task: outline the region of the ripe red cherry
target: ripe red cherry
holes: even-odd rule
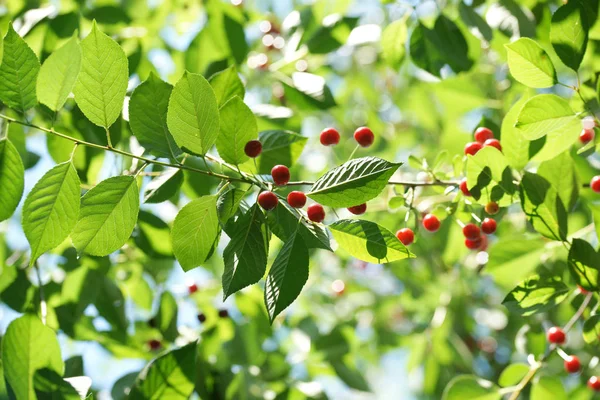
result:
[[[396,233],[396,237],[406,246],[407,246],[413,243],[414,239],[414,232],[409,228],[405,228],[398,230]]]
[[[594,130],[592,129],[583,129],[579,136],[579,139],[582,144],[586,144],[594,140],[595,134]]]
[[[305,194],[303,192],[299,191],[293,191],[288,194],[287,199],[288,204],[292,207],[297,208],[302,208],[306,204],[307,198]]]
[[[481,229],[484,233],[488,234],[492,234],[496,231],[497,225],[496,221],[494,219],[490,218],[485,218],[481,224]]]
[[[468,249],[472,250],[476,250],[481,248],[482,246],[482,238],[480,235],[480,237],[473,239],[465,239],[465,245]]]
[[[255,158],[259,156],[261,154],[262,150],[262,143],[258,140],[252,140],[247,142],[244,149],[245,153],[248,157]]]
[[[190,295],[196,292],[198,289],[197,285],[194,283],[192,283],[188,285],[188,292]]]
[[[468,189],[467,184],[467,179],[465,178],[460,182],[459,187],[462,193],[466,196],[471,196],[471,194]]]
[[[323,221],[325,218],[325,212],[323,207],[319,204],[311,204],[307,209],[307,213],[308,217],[311,221],[319,223]]]
[[[218,312],[219,317],[222,318],[227,318],[229,315],[227,310],[225,309],[220,309]]]
[[[485,211],[490,215],[495,215],[499,210],[499,206],[497,203],[492,201],[492,202],[487,203],[485,207]]]
[[[600,176],[594,176],[591,181],[590,184],[591,189],[595,192],[600,192]]]
[[[502,147],[500,143],[497,139],[489,139],[484,142],[484,147],[486,147],[490,146],[494,147],[500,151],[502,151]]]
[[[579,285],[577,285],[579,293],[585,295],[589,293],[589,291],[588,291]]]
[[[355,206],[347,208],[351,213],[356,215],[360,215],[365,213],[367,209],[367,204],[365,203]]]
[[[560,344],[558,345],[565,343],[566,339],[566,336],[564,332],[560,327],[555,326],[550,328],[547,332],[547,340],[551,343],[556,344]]]
[[[260,193],[258,197],[258,203],[262,208],[266,210],[270,210],[274,209],[277,205],[278,203],[278,199],[276,195],[272,192],[266,191],[261,193]]]
[[[149,339],[148,346],[149,346],[151,350],[157,350],[161,348],[161,343],[159,340],[155,339],[151,339],[150,341]]]
[[[494,138],[494,134],[493,133],[489,128],[483,127],[478,127],[474,134],[474,137],[476,141],[483,144],[486,140]]]
[[[359,127],[354,133],[354,138],[360,146],[364,147],[368,147],[371,146],[374,141],[374,135],[372,131],[367,127]]]
[[[600,392],[600,379],[596,376],[591,376],[588,381],[587,384],[588,387],[593,390],[597,392]]]
[[[467,155],[472,155],[474,156],[478,151],[482,149],[482,144],[478,142],[469,142],[471,143],[467,143],[464,149],[464,154]]]
[[[320,141],[322,145],[326,146],[335,145],[339,143],[340,139],[340,135],[338,131],[334,128],[326,128],[321,132],[320,137]]]
[[[277,165],[272,168],[271,173],[273,179],[275,184],[280,186],[285,185],[289,182],[290,178],[290,173],[289,168],[283,165]]]
[[[476,240],[480,238],[481,234],[480,228],[474,224],[472,223],[468,223],[470,224],[465,225],[462,230],[463,234],[467,239],[472,240]]]
[[[432,232],[436,232],[440,227],[440,222],[438,218],[434,215],[432,214],[427,214],[423,219],[422,223],[424,228],[429,231]]]
[[[566,371],[570,373],[576,373],[580,370],[581,366],[580,362],[577,356],[567,356],[565,360],[564,361],[564,366]]]
[[[197,318],[200,323],[204,323],[206,320],[207,319],[205,314],[201,313],[200,312],[197,316]]]

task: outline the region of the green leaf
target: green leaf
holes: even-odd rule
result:
[[[9,324],[5,335],[2,340],[2,359],[5,378],[12,389],[17,399],[36,399],[33,383],[33,378],[36,371],[43,368],[51,369],[62,376],[64,365],[62,360],[59,344],[55,332],[44,325],[36,315],[30,314],[25,314]]]
[[[561,199],[567,210],[571,210],[579,196],[579,186],[577,179],[574,161],[569,152],[565,152],[552,159],[542,162],[538,168],[537,173],[548,181]]]
[[[105,276],[100,278],[100,285],[98,281],[95,282],[96,286],[100,286],[94,303],[98,311],[99,315],[106,319],[115,329],[126,330],[128,326],[128,322],[125,313],[125,300],[123,294],[120,289],[111,278]]]
[[[231,189],[224,192],[219,198],[217,202],[217,207],[220,223],[223,225],[225,225],[229,219],[235,215],[238,210],[241,203],[246,193],[245,191],[237,189]]]
[[[530,143],[515,126],[519,114],[523,106],[529,100],[530,96],[528,93],[522,96],[509,110],[502,121],[501,130],[501,139],[502,151],[509,165],[516,170],[522,170],[528,163],[530,156],[529,147],[530,149]]]
[[[553,15],[550,32],[550,40],[556,53],[564,64],[575,71],[577,71],[583,59],[586,50],[588,37],[588,27],[587,20],[584,15],[584,10],[578,1],[570,1],[557,9]]]
[[[138,230],[137,234],[134,238],[136,245],[145,253],[151,257],[156,259],[167,258],[173,258],[173,253],[170,235],[170,228],[162,219],[147,211],[140,210],[138,217]]]
[[[510,311],[523,316],[527,316],[546,311],[554,307],[563,301],[568,295],[569,290],[560,278],[547,276],[533,275],[522,282],[509,293],[502,302]]]
[[[545,246],[546,242],[540,235],[532,238],[524,235],[509,235],[501,238],[490,247],[489,252],[489,262],[486,266],[483,272],[489,274],[493,277],[495,283],[505,288],[510,289],[532,273],[540,263],[540,260],[545,252]]]
[[[97,25],[94,20],[91,32],[81,43],[82,57],[81,69],[74,90],[75,101],[85,116],[94,124],[107,129],[116,121],[122,110],[128,83],[128,61],[124,52],[116,42],[98,29]]]
[[[227,234],[232,238],[222,253],[225,265],[222,280],[224,299],[243,288],[259,281],[264,275],[266,270],[268,251],[267,228],[265,218],[259,206],[256,204],[233,223],[233,231]]]
[[[567,223],[567,212],[557,192],[548,181],[539,175],[527,172],[523,176],[520,187],[521,206],[527,217],[530,222],[537,231],[544,236],[554,240],[566,240],[568,230]]]
[[[81,397],[71,383],[62,378],[60,374],[48,368],[43,368],[35,371],[33,380],[37,398],[48,398],[64,400],[80,400],[87,392],[88,388],[86,384],[85,392]],[[47,395],[47,397],[41,396],[42,393]],[[85,377],[78,377],[81,378],[90,378]]]
[[[243,100],[245,95],[245,89],[235,66],[232,66],[211,76],[209,82],[215,93],[219,107],[220,107],[231,99],[236,96]]]
[[[139,194],[135,178],[131,176],[117,176],[105,180],[101,182],[85,194],[82,199],[79,218],[71,236],[74,245],[79,253],[86,253],[97,256],[105,256],[121,248],[129,238],[135,226],[139,210]]]
[[[442,400],[499,400],[503,397],[498,391],[498,387],[491,382],[477,378],[479,377],[469,375],[460,375],[451,380],[446,387],[442,396]]]
[[[3,190],[0,190],[0,221],[3,221],[12,216],[18,205],[22,196],[24,188],[24,166],[21,158],[17,150],[10,140],[4,138],[0,140],[0,186]]]
[[[147,365],[139,375],[130,393],[128,398],[132,400],[145,399],[159,399],[186,400],[191,396],[194,389],[196,377],[196,351],[197,343],[193,342],[183,347],[171,351],[157,358]]]
[[[295,164],[301,154],[308,139],[298,134],[289,131],[275,130],[268,130],[259,133],[259,139],[262,143],[263,149],[258,161],[258,174],[270,174],[272,168],[276,165],[285,165],[289,167]]]
[[[359,18],[355,17],[341,17],[326,26],[319,26],[316,30],[305,42],[310,53],[315,54],[325,54],[330,53],[339,48],[345,44],[351,32],[357,24]]]
[[[221,107],[220,111],[220,134],[217,139],[216,144],[217,149],[222,159],[227,162],[236,165],[240,164],[249,159],[244,150],[246,143],[251,140],[256,139],[258,135],[258,130],[256,118],[248,106],[244,104],[243,100],[239,96],[234,96]]]
[[[36,55],[23,39],[16,33],[11,22],[9,25],[7,33],[4,39],[4,48],[2,62],[0,65],[0,100],[6,105],[11,108],[24,112],[37,105],[36,88],[36,80],[40,69],[40,65]]]
[[[329,171],[316,181],[307,195],[314,200],[324,205],[339,208],[345,208],[361,204],[378,196],[385,188],[389,179],[395,172],[401,164],[397,163],[392,163],[376,157],[364,157],[351,160]]]
[[[73,229],[77,221],[80,205],[80,181],[76,170],[70,161],[57,165],[46,173],[36,184],[27,197],[23,207],[23,215],[22,226],[31,248],[30,265],[33,265],[39,256],[61,244],[69,235]]]
[[[303,239],[308,248],[318,248],[332,251],[330,245],[330,241],[326,231],[320,224],[308,222],[303,217],[301,220],[301,213],[284,202],[280,202],[276,208],[268,213],[267,217],[270,228],[275,235],[284,242],[288,240],[291,235],[298,231],[298,233]]]
[[[597,344],[600,340],[600,314],[596,314],[591,316],[584,322],[583,329],[583,338],[586,343],[591,344]]]
[[[297,298],[308,278],[309,272],[309,257],[308,250],[302,238],[298,234],[293,234],[283,246],[274,261],[270,269],[266,280],[264,293],[265,293],[264,299],[271,323],[275,318]]]
[[[171,235],[173,246],[173,251],[184,271],[188,271],[199,266],[207,260],[211,253],[211,250],[219,233],[219,224],[216,205],[217,196],[203,196],[192,201],[182,208],[177,215],[174,222]]]
[[[387,263],[406,258],[414,258],[414,256],[397,238],[392,232],[374,222],[356,219],[349,220],[339,220],[330,225],[329,228],[340,247],[345,250],[354,257],[367,262],[378,263],[386,262]]]
[[[498,380],[499,385],[503,387],[507,387],[517,385],[525,375],[529,372],[530,368],[529,364],[521,363],[515,363],[507,366],[502,372]]]
[[[542,376],[538,381],[533,383],[531,389],[531,393],[530,400],[544,400],[548,399],[559,400],[566,400],[569,398],[561,381],[559,377],[546,376]]]
[[[467,185],[472,196],[481,203],[485,204],[490,201],[494,201],[503,206],[511,205],[517,188],[513,182],[512,172],[504,155],[498,150],[491,146],[486,146],[473,156],[469,155],[466,169]]]
[[[205,154],[214,144],[219,134],[219,113],[216,96],[213,89],[202,75],[186,72],[176,85],[170,97],[167,115],[167,125],[176,142],[184,151],[194,154]]]
[[[167,116],[169,100],[173,89],[172,85],[163,81],[151,72],[147,80],[138,86],[134,91],[130,99],[129,106],[129,118],[131,129],[141,145],[151,152],[159,156],[171,158],[175,158],[181,154],[181,151],[175,142],[169,130],[167,123]]]
[[[164,172],[159,176],[155,178],[148,184],[144,193],[144,203],[160,203],[173,198],[182,185],[184,180],[184,175],[182,170],[173,168]]]
[[[406,20],[407,19],[403,18],[393,22],[386,27],[382,33],[381,38],[381,46],[382,56],[385,62],[390,66],[398,69],[406,53],[405,46],[408,35]]]
[[[529,38],[523,37],[512,43],[505,45],[507,51],[508,63],[511,73],[516,80],[525,85],[534,88],[544,88],[552,86],[558,82],[554,66],[548,54],[536,42]]]
[[[572,242],[568,257],[571,274],[579,286],[589,291],[600,291],[600,286],[599,276],[600,274],[600,254],[593,248],[591,244],[584,240],[575,238]]]
[[[52,53],[44,62],[40,69],[37,81],[37,92],[40,103],[44,104],[54,111],[60,110],[64,105],[68,97],[71,93],[76,83],[81,66],[82,52],[76,36],[74,36],[57,50]]]
[[[160,331],[165,339],[171,342],[175,341],[179,335],[177,327],[177,321],[178,309],[176,300],[170,292],[166,291],[161,294],[158,311],[155,318],[158,330]]]
[[[284,89],[284,94],[287,101],[302,110],[325,110],[337,105],[330,89],[327,85],[325,79],[321,76],[314,74],[303,72],[294,72],[292,75],[292,83],[287,79],[282,81]]]

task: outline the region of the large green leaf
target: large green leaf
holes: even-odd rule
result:
[[[216,146],[220,156],[225,161],[232,164],[237,165],[249,159],[244,150],[246,143],[251,140],[256,139],[258,135],[258,130],[256,118],[252,112],[239,96],[235,96],[220,107],[220,134],[217,139]]]
[[[365,157],[351,160],[329,171],[316,181],[307,195],[316,201],[324,205],[338,208],[355,206],[366,202],[378,196],[386,186],[389,179],[401,164],[397,163],[392,163],[376,157]]]
[[[527,316],[546,311],[554,307],[560,303],[568,296],[569,290],[565,284],[559,278],[546,276],[533,275],[522,282],[509,293],[502,302],[510,311],[523,316]]]
[[[178,147],[169,131],[167,124],[167,114],[169,101],[173,88],[170,84],[163,81],[153,73],[151,72],[147,80],[138,86],[134,91],[130,99],[129,106],[129,118],[131,129],[141,145],[151,152],[164,157],[175,158],[181,154],[181,150]]]
[[[572,242],[569,252],[569,268],[571,273],[578,285],[587,290],[592,291],[596,291],[600,290],[600,254],[593,248],[591,244],[584,240],[575,238]]]
[[[225,298],[249,285],[256,283],[264,276],[266,270],[268,251],[267,228],[265,218],[258,205],[255,205],[233,223],[232,232],[227,232],[231,238],[223,253],[224,263],[224,270],[222,279],[224,298]]]
[[[331,251],[329,238],[325,229],[319,224],[307,222],[305,218],[301,218],[301,213],[284,202],[280,202],[276,208],[268,213],[268,222],[272,232],[280,239],[284,242],[288,240],[290,236],[296,232],[304,239],[305,243],[308,248],[319,248]]]
[[[235,96],[237,96],[243,100],[245,93],[245,89],[235,66],[232,66],[211,76],[209,81],[215,93],[219,107],[226,103]]]
[[[503,387],[507,387],[517,385],[525,375],[529,372],[530,368],[529,364],[521,363],[515,363],[507,366],[502,372],[498,380],[499,385]]]
[[[0,186],[3,190],[0,190],[0,221],[6,220],[13,214],[17,207],[23,194],[24,186],[24,166],[21,158],[17,150],[10,140],[4,138],[0,140]]]
[[[197,345],[195,342],[171,351],[157,358],[147,365],[139,375],[128,397],[130,400],[146,400],[151,399],[156,400],[160,399],[187,400],[193,392],[196,378],[196,349]]]
[[[559,400],[566,400],[569,398],[563,385],[559,377],[549,376],[541,376],[540,379],[532,384],[530,400],[544,400],[548,399]]]
[[[40,102],[44,104],[54,111],[60,110],[64,105],[68,97],[71,93],[76,83],[81,66],[82,52],[77,38],[74,36],[60,48],[52,53],[44,62],[40,69],[37,81],[37,92]]]
[[[217,101],[214,90],[202,75],[186,72],[177,83],[170,97],[167,115],[167,125],[176,142],[184,151],[194,154],[205,154],[214,144],[219,134],[219,113]]]
[[[503,397],[499,392],[497,386],[490,382],[471,375],[460,375],[451,380],[446,387],[442,396],[442,400],[499,400]]]
[[[383,58],[387,64],[394,68],[398,68],[406,53],[405,47],[408,34],[406,19],[402,18],[391,23],[383,30],[381,37],[381,49]]]
[[[496,284],[507,289],[511,289],[526,277],[530,275],[540,263],[542,256],[545,252],[545,248],[546,240],[539,236],[535,237],[528,237],[524,235],[509,235],[511,236],[502,237],[497,242],[493,243],[489,250],[489,261],[483,272],[492,276]]]
[[[124,52],[116,42],[98,29],[97,25],[94,20],[91,32],[81,43],[82,57],[81,69],[74,90],[75,101],[86,117],[94,124],[106,128],[110,127],[118,118],[122,110],[128,83],[128,60]]]
[[[134,238],[135,242],[140,249],[152,258],[156,259],[167,258],[173,258],[173,253],[169,225],[157,216],[147,211],[141,210],[138,216],[138,231]]]
[[[558,8],[553,15],[550,32],[550,40],[556,53],[564,64],[575,71],[577,71],[583,59],[586,50],[588,38],[588,25],[584,9],[577,0],[566,3]]]
[[[473,156],[469,155],[466,171],[467,181],[467,185],[472,196],[481,203],[485,204],[490,201],[494,201],[503,206],[512,204],[514,195],[517,189],[513,181],[512,172],[504,155],[497,149],[492,146],[486,146]]]
[[[269,270],[265,285],[265,302],[269,316],[271,322],[286,308],[297,298],[308,278],[309,272],[309,255],[308,250],[302,238],[298,234],[293,234],[284,244]]]
[[[270,174],[272,168],[276,165],[285,165],[289,167],[295,164],[303,150],[308,138],[289,131],[275,130],[268,130],[259,133],[259,139],[262,143],[263,149],[258,161],[258,173],[263,174]]]
[[[174,197],[182,185],[184,180],[184,175],[182,170],[173,168],[164,172],[160,175],[152,180],[147,186],[144,193],[144,203],[160,203],[168,200]]]
[[[9,324],[5,335],[2,340],[2,360],[5,378],[10,385],[17,399],[32,400],[37,398],[34,391],[33,376],[38,369],[47,368],[56,372],[62,376],[64,365],[62,359],[59,344],[55,332],[41,322],[37,315],[26,314]]]
[[[525,85],[534,88],[544,88],[552,86],[557,83],[556,72],[553,64],[549,56],[536,42],[531,39],[523,37],[512,43],[505,45],[507,51],[508,63],[511,73],[516,80]]]
[[[230,189],[221,194],[217,202],[217,207],[220,223],[223,225],[225,225],[229,219],[235,215],[238,210],[241,203],[246,193],[245,191],[237,189]]]
[[[219,233],[219,223],[216,204],[217,196],[203,196],[192,201],[182,208],[177,215],[174,222],[171,235],[173,246],[173,252],[184,270],[188,271],[199,266],[207,260],[211,253],[211,250]]]
[[[81,189],[78,175],[71,161],[57,165],[46,173],[37,183],[27,197],[23,207],[23,215],[22,226],[31,248],[30,265],[34,263],[41,254],[53,249],[64,241],[69,235],[75,226],[79,214]]]
[[[374,263],[391,262],[402,259],[415,257],[398,239],[392,232],[374,222],[356,219],[339,220],[328,226],[339,246],[353,256],[361,260]]]
[[[502,121],[501,130],[501,139],[502,151],[509,165],[513,168],[519,170],[523,169],[528,163],[530,156],[529,148],[531,142],[525,138],[523,134],[515,127],[519,113],[524,105],[531,96],[527,93],[522,96],[509,110]]]
[[[121,248],[131,235],[136,223],[139,210],[139,194],[135,178],[131,176],[117,176],[105,180],[101,182],[85,194],[82,199],[79,219],[71,235],[74,245],[80,253],[84,252],[92,255],[105,256]]]
[[[597,344],[600,340],[600,314],[596,314],[591,316],[584,322],[583,329],[583,337],[586,343],[591,344]]]
[[[566,209],[569,210],[574,206],[579,194],[579,185],[577,179],[574,160],[569,152],[565,152],[552,159],[542,162],[538,168],[537,173],[548,181],[556,191]]]
[[[176,300],[170,292],[166,291],[161,294],[157,313],[155,318],[157,327],[165,339],[171,342],[175,341],[179,335],[177,327],[177,323],[178,309]]]
[[[2,59],[0,66],[0,100],[9,107],[23,112],[33,107],[37,104],[36,85],[40,65],[36,55],[23,39],[16,33],[11,22],[9,25],[7,33],[4,39],[4,49]]]
[[[533,226],[539,233],[553,240],[565,240],[568,232],[567,223],[567,212],[564,205],[555,188],[545,179],[541,176],[527,171],[523,176],[520,187],[521,206],[526,215]]]

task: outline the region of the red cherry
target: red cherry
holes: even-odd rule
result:
[[[496,221],[494,219],[490,218],[485,218],[481,224],[481,229],[484,233],[488,234],[492,234],[496,231],[497,225]]]
[[[583,129],[579,136],[579,139],[582,144],[586,144],[592,141],[595,137],[595,133],[593,129]]]
[[[589,293],[589,291],[588,291],[579,285],[577,285],[579,293],[585,295]]]
[[[320,137],[320,141],[322,145],[326,146],[335,145],[339,143],[340,139],[340,135],[338,131],[334,128],[326,128],[321,132]]]
[[[499,206],[495,201],[494,203],[493,201],[486,204],[485,209],[486,212],[491,215],[495,215],[499,210]]]
[[[219,317],[222,318],[227,318],[229,315],[227,310],[225,309],[220,309],[218,312]]]
[[[596,376],[591,376],[588,381],[587,384],[588,387],[593,390],[597,392],[600,392],[600,379]]]
[[[481,234],[480,228],[474,224],[472,223],[468,223],[470,224],[465,225],[462,230],[463,234],[467,239],[472,240],[477,240],[480,238]]]
[[[258,197],[258,203],[262,208],[266,210],[270,210],[274,209],[277,205],[278,203],[278,199],[276,195],[272,192],[266,191],[261,193],[260,193]]]
[[[367,204],[365,203],[355,206],[347,208],[352,214],[356,215],[360,215],[365,213],[367,209]]]
[[[600,192],[600,175],[598,176],[594,176],[591,181],[590,184],[591,189],[595,192]]]
[[[305,194],[303,192],[299,191],[293,191],[289,193],[287,197],[287,201],[289,205],[295,208],[302,208],[306,204],[307,198]]]
[[[200,312],[197,316],[197,318],[200,323],[204,323],[206,320],[207,319],[205,314],[201,313]]]
[[[565,360],[564,361],[564,366],[566,371],[570,373],[576,373],[580,370],[581,366],[580,362],[577,356],[567,356]]]
[[[405,228],[398,230],[396,233],[396,237],[406,246],[407,246],[413,243],[414,239],[414,232],[409,228]]]
[[[277,165],[272,168],[271,173],[273,179],[275,184],[281,186],[285,185],[289,182],[290,178],[290,173],[289,168],[283,165]]]
[[[486,147],[490,146],[494,147],[500,151],[502,151],[502,147],[500,142],[496,139],[489,139],[484,142],[484,147]]]
[[[354,138],[358,143],[359,145],[363,147],[367,147],[371,146],[374,141],[374,135],[372,131],[367,127],[359,127],[354,133]]]
[[[198,290],[198,286],[194,283],[192,283],[188,285],[188,292],[190,295],[194,293]]]
[[[547,340],[551,343],[560,345],[565,343],[566,340],[566,336],[564,332],[560,327],[555,326],[550,328],[547,332]]]
[[[262,150],[262,143],[258,140],[252,140],[247,142],[244,149],[245,153],[248,157],[255,158],[259,156],[261,154]]]
[[[482,144],[478,142],[470,142],[465,145],[464,152],[465,155],[472,155],[474,156],[478,151],[482,149]]]
[[[475,239],[465,239],[465,245],[468,249],[472,250],[476,250],[481,248],[482,244],[482,237],[479,237]]]
[[[149,346],[151,350],[157,350],[161,348],[161,343],[159,340],[155,339],[151,339],[150,341],[149,339],[148,346]]]
[[[432,214],[427,214],[423,219],[422,223],[424,228],[429,231],[432,232],[436,232],[440,227],[440,222],[438,218],[434,215]]]
[[[467,179],[465,178],[460,182],[459,187],[462,193],[466,196],[471,196],[471,194],[468,189],[467,184]]]
[[[319,223],[323,221],[325,218],[325,212],[323,207],[319,204],[311,204],[307,209],[307,213],[308,217],[311,221]]]
[[[483,144],[486,140],[494,138],[494,134],[493,133],[489,128],[483,127],[478,127],[474,134],[474,137],[476,141]]]

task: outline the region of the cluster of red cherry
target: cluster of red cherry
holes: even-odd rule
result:
[[[483,127],[479,127],[474,134],[475,142],[470,142],[465,145],[464,151],[465,155],[474,155],[480,150],[484,147],[492,146],[496,148],[500,151],[502,151],[502,147],[500,142],[494,138],[494,134],[489,128]]]

